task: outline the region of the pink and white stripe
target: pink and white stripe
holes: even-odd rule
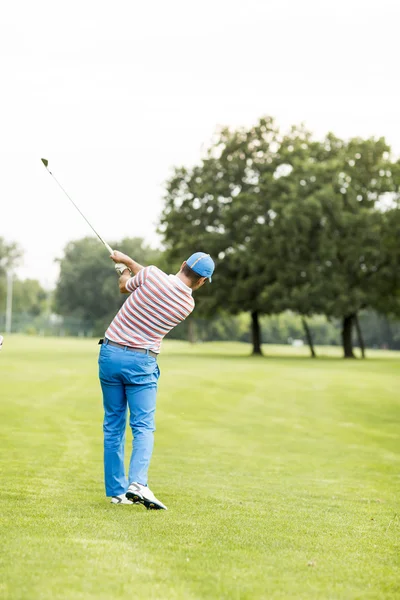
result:
[[[194,302],[191,289],[187,286],[175,275],[168,275],[153,265],[143,269],[133,278],[129,279],[125,286],[131,293],[106,331],[105,336],[109,339],[118,343],[133,347],[147,348],[159,354],[162,339],[168,332],[185,319],[194,310]]]

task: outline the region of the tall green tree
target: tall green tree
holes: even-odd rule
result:
[[[319,147],[305,127],[294,127],[285,135],[281,134],[271,118],[263,118],[253,129],[232,131],[223,128],[201,164],[191,169],[177,169],[173,177],[167,184],[166,202],[160,225],[168,251],[173,256],[199,248],[211,253],[217,259],[216,286],[201,296],[201,309],[211,314],[218,306],[234,314],[245,311],[250,313],[254,354],[261,354],[260,315],[278,313],[289,307],[306,315],[314,312],[307,300],[299,307],[299,300],[289,303],[286,280],[278,275],[292,271],[289,281],[301,276],[301,262],[308,264],[315,253],[313,234],[318,200],[310,196],[310,182],[314,190],[321,186],[321,178],[311,177],[307,183],[306,178],[310,168],[315,168]],[[290,240],[297,239],[294,246]]]
[[[41,285],[39,281],[31,279],[19,280],[18,279],[14,281],[13,290],[13,313],[24,313],[30,316],[34,317],[45,312],[47,302],[49,295]]]
[[[390,158],[390,149],[383,140],[351,140],[345,143],[331,135],[321,144],[313,145],[314,158],[308,167],[303,180],[304,196],[293,194],[285,207],[278,203],[275,233],[275,239],[288,241],[279,245],[279,259],[292,266],[278,271],[275,290],[286,289],[288,308],[302,313],[306,310],[343,319],[342,338],[345,358],[353,358],[353,327],[358,325],[357,312],[368,307],[376,308],[384,312],[390,311],[398,287],[398,269],[396,265],[395,222],[399,215],[395,201],[397,196],[396,165]]]
[[[200,312],[211,315],[218,307],[235,314],[245,311],[250,313],[254,354],[261,354],[260,315],[267,311],[261,295],[269,280],[265,261],[258,248],[260,236],[268,235],[268,225],[274,219],[271,207],[274,198],[272,190],[275,175],[282,162],[280,151],[282,138],[272,118],[263,118],[252,128],[233,131],[225,128],[220,131],[201,164],[190,169],[178,168],[167,183],[164,209],[160,229],[163,234],[168,256],[176,259],[197,250],[203,250],[211,254],[217,262],[215,285],[198,293]]]
[[[8,242],[2,237],[0,237],[0,275],[5,273],[9,269],[15,268],[18,264],[21,258],[23,253],[21,247],[15,242]]]

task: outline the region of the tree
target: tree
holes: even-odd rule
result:
[[[57,313],[63,316],[74,316],[84,320],[93,327],[95,332],[101,334],[112,319],[126,298],[119,294],[117,287],[117,276],[111,261],[103,251],[101,246],[96,238],[87,237],[80,240],[69,243],[65,250],[64,256],[60,261],[60,274],[55,293],[54,308]],[[146,245],[141,238],[126,238],[119,242],[111,245],[126,253],[144,265],[158,263],[161,253]]]
[[[277,219],[275,233],[281,229],[288,242],[286,246],[282,243],[280,256],[293,267],[277,273],[281,289],[286,289],[291,309],[302,313],[306,302],[309,311],[316,313],[322,312],[331,317],[339,317],[343,320],[342,337],[345,358],[354,358],[352,334],[355,325],[362,345],[362,338],[357,316],[358,312],[368,307],[378,308],[383,312],[393,309],[393,300],[399,287],[398,265],[399,261],[398,245],[395,241],[396,222],[399,212],[394,202],[396,195],[396,164],[390,160],[390,150],[383,139],[367,140],[353,139],[346,143],[339,140],[330,134],[323,144],[312,147],[317,151],[314,162],[309,165],[304,181],[305,197],[292,198],[287,207],[291,210],[290,218]],[[308,210],[314,204],[314,210]]]
[[[28,279],[22,281],[17,279],[14,283],[13,290],[13,311],[16,313],[24,313],[30,316],[34,317],[44,312],[46,305],[46,301],[48,297],[48,293],[44,290],[39,281]]]
[[[291,291],[294,282],[304,283],[305,268],[314,260],[317,246],[314,237],[314,230],[318,226],[319,200],[314,195],[324,183],[318,163],[320,144],[313,141],[310,133],[303,127],[293,127],[283,136],[270,118],[263,118],[251,130],[221,131],[201,164],[191,169],[177,169],[173,177],[167,184],[166,203],[161,221],[161,226],[168,252],[173,256],[187,252],[200,246],[217,258],[216,287],[200,297],[202,311],[212,313],[217,308],[223,308],[234,314],[244,310],[250,313],[254,354],[261,354],[260,315],[279,313],[289,308],[305,316],[311,316],[315,311],[306,294],[294,296]]]
[[[8,242],[2,237],[0,237],[0,275],[5,274],[9,268],[10,269],[15,268],[18,264],[22,256],[22,250],[18,244],[14,242]]]
[[[273,184],[275,175],[282,162],[280,151],[282,140],[272,118],[263,118],[250,130],[240,129],[233,131],[225,128],[220,131],[201,164],[190,169],[178,168],[166,186],[165,206],[161,219],[160,230],[163,234],[168,256],[174,259],[202,249],[209,253],[216,259],[217,265],[215,280],[217,284],[199,294],[200,313],[211,314],[219,307],[233,314],[248,311],[251,316],[251,326],[254,354],[261,354],[260,315],[267,311],[261,294],[269,281],[265,260],[258,250],[260,238],[268,234],[268,225],[274,218],[271,206],[273,199]]]
[[[8,242],[2,237],[0,237],[0,307],[2,307],[0,310],[5,309],[7,292],[7,284],[6,280],[7,272],[12,270],[17,267],[22,255],[22,250],[18,244],[14,242]]]

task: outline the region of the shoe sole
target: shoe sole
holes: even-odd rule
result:
[[[143,504],[147,510],[166,510],[166,507],[159,505],[158,504],[148,500],[142,496],[136,493],[127,491],[129,492],[126,492],[126,497],[130,500],[131,500],[136,504]]]

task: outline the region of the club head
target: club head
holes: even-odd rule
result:
[[[48,160],[44,158],[41,158],[42,163],[43,163],[46,168],[48,167]]]

